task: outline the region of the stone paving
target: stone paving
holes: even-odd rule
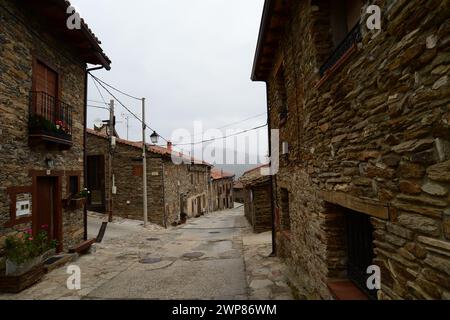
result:
[[[271,232],[267,232],[259,234],[252,233],[250,229],[243,234],[244,256],[246,266],[247,282],[249,285],[249,299],[254,300],[294,300],[292,291],[288,284],[288,268],[281,262],[279,258],[270,256],[272,252],[271,237]]]
[[[196,219],[190,219],[186,225],[168,229],[164,229],[151,225],[144,230],[142,222],[122,219],[109,224],[103,242],[94,246],[91,253],[83,256],[71,263],[80,267],[82,273],[81,282],[82,290],[68,290],[66,284],[69,275],[65,266],[55,270],[45,276],[42,281],[19,294],[13,295],[0,294],[0,299],[41,299],[45,300],[66,299],[223,299],[227,300],[262,299],[293,299],[285,275],[285,266],[276,258],[270,256],[270,233],[256,235],[252,233],[244,216],[242,207],[234,209],[218,212]],[[104,217],[90,214],[89,219],[90,236],[95,236]]]

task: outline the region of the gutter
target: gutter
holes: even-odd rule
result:
[[[83,131],[84,129],[83,136],[83,180],[84,188],[87,188],[87,152],[86,148],[87,134],[87,121],[88,87],[88,76],[89,72],[102,69],[105,67],[103,66],[98,66],[100,67],[88,68],[85,71],[85,75],[84,98],[85,98],[84,105],[84,122]],[[84,241],[87,241],[88,237],[87,222],[87,205],[85,202],[83,215],[84,223]]]

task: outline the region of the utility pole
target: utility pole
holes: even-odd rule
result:
[[[126,123],[126,128],[127,132],[126,137],[127,135],[127,140],[129,140],[129,130],[130,126],[129,123],[130,115],[128,114],[122,113],[122,117],[125,119]]]
[[[146,130],[145,109],[145,98],[142,98],[142,122],[143,146],[143,209],[144,227],[148,226],[147,225],[148,217],[147,191],[147,178],[146,147]]]
[[[109,154],[108,158],[109,170],[109,179],[110,183],[109,192],[109,204],[108,213],[109,219],[108,217],[109,222],[112,222],[113,218],[113,193],[114,183],[112,163],[113,149],[113,144],[115,144],[114,125],[115,120],[114,111],[114,100],[110,100],[110,104],[109,108],[110,112],[109,127]]]

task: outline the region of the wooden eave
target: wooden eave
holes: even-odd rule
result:
[[[79,55],[85,63],[96,65],[101,65],[108,70],[110,69],[111,61],[103,51],[100,45],[101,43],[89,28],[82,18],[81,25],[81,29],[68,30],[66,22],[69,15],[65,12],[70,5],[70,1],[60,0],[17,0],[23,7],[29,10],[30,14],[40,18],[42,22],[47,26],[48,33],[60,39],[68,46],[74,49]]]
[[[286,23],[289,18],[293,2],[293,0],[266,0],[265,2],[261,24],[258,39],[257,47],[254,60],[251,79],[254,81],[266,81],[273,65],[274,58],[278,48],[280,39],[284,32]]]

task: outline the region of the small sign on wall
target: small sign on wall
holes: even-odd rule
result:
[[[16,218],[30,216],[32,211],[32,197],[31,193],[20,193],[16,195]]]

